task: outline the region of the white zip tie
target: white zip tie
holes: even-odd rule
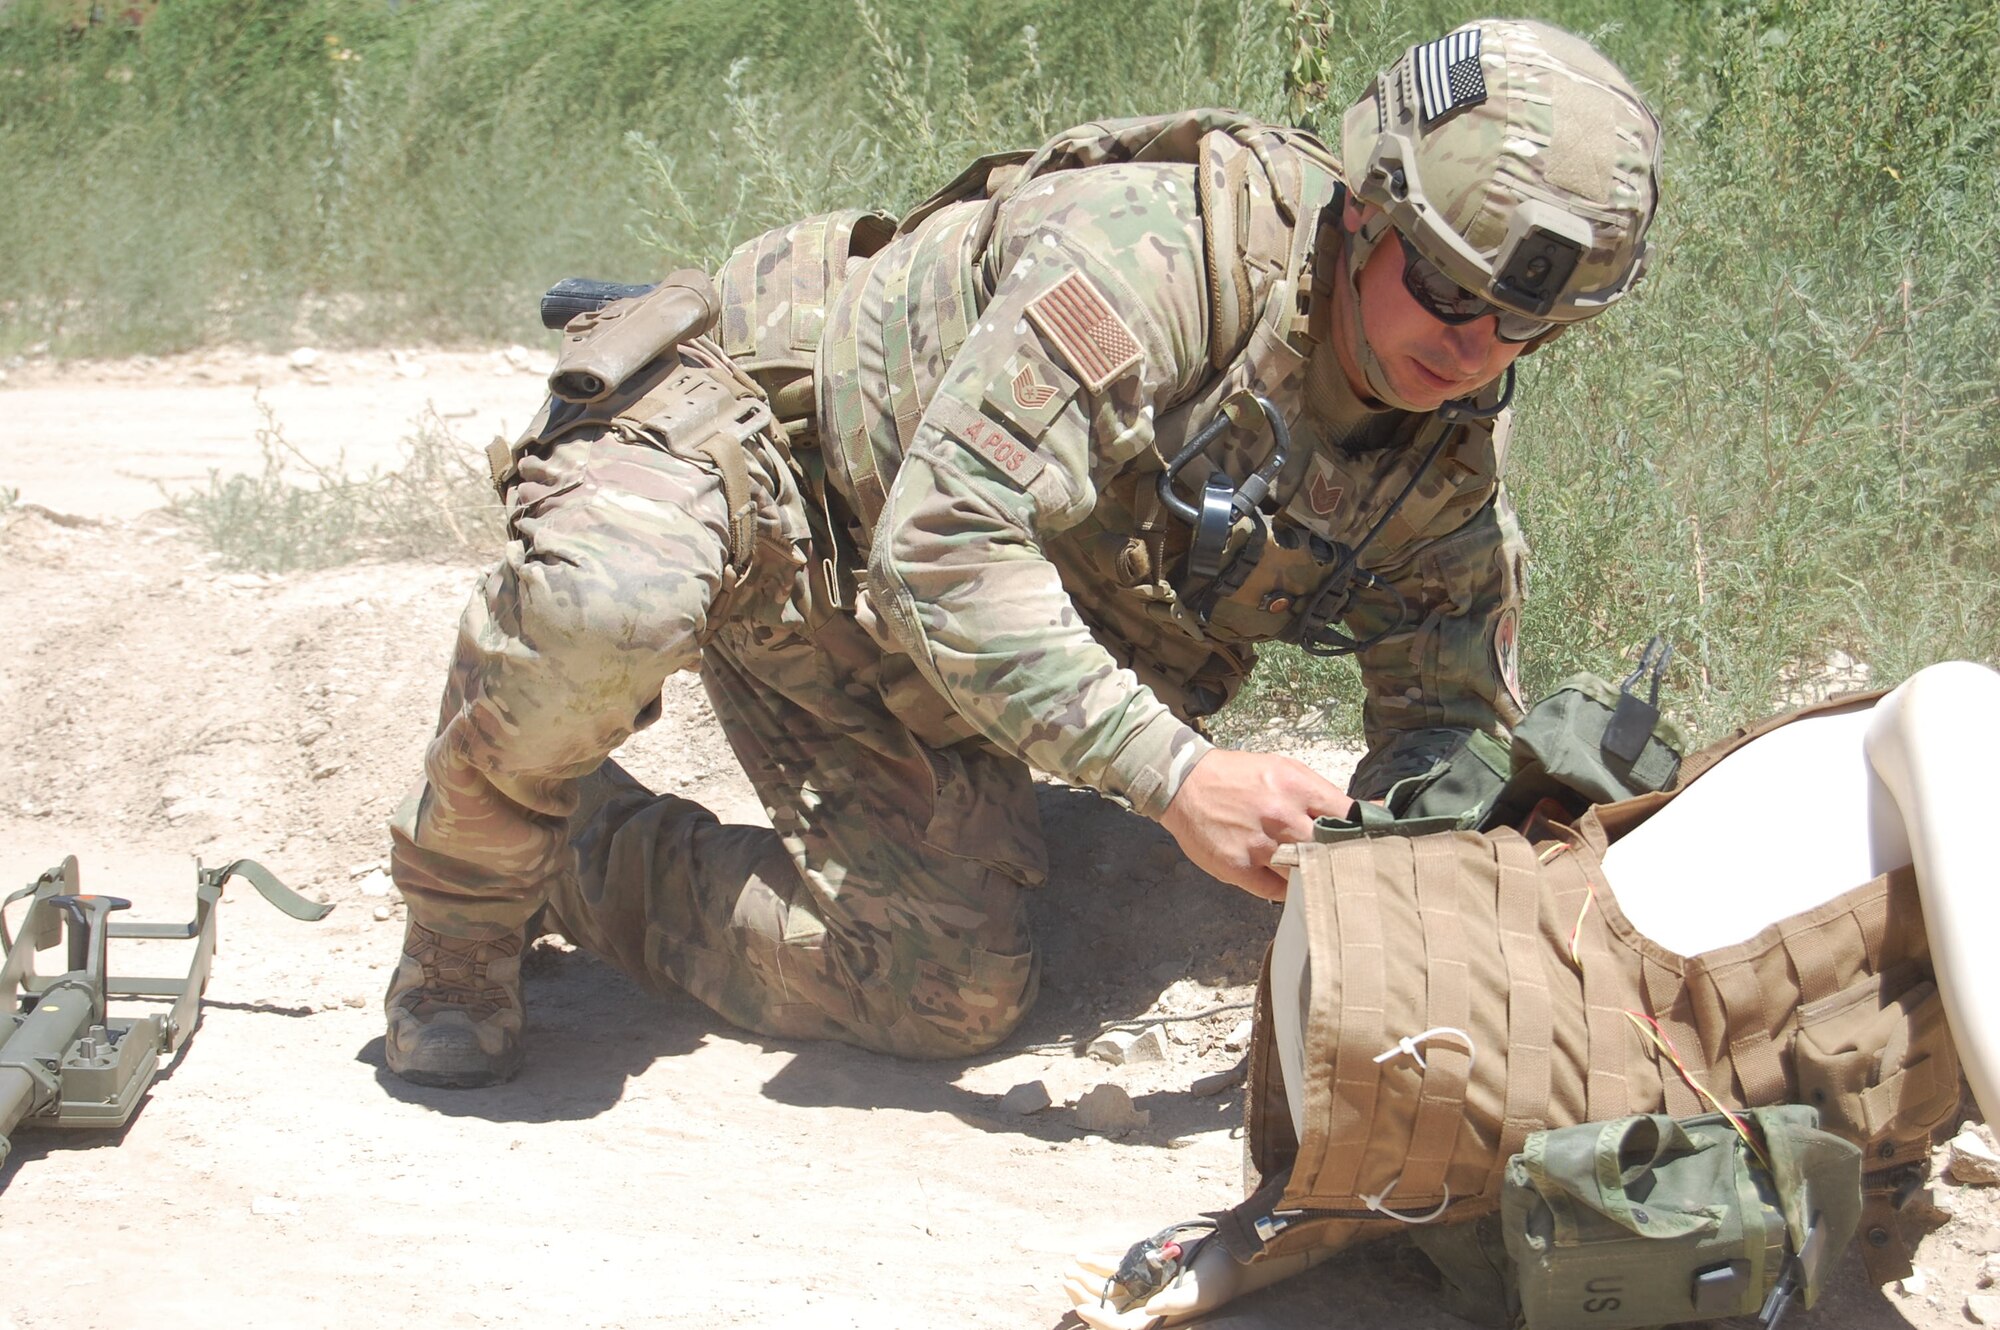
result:
[[[1375,1195],[1363,1195],[1359,1198],[1369,1210],[1379,1213],[1388,1218],[1411,1225],[1427,1224],[1439,1218],[1451,1203],[1452,1195],[1448,1183],[1444,1190],[1444,1197],[1431,1212],[1421,1215],[1410,1215],[1389,1208],[1383,1203],[1401,1182],[1401,1174],[1385,1188]]]
[[[1371,1059],[1378,1064],[1384,1063],[1400,1054],[1406,1054],[1413,1058],[1421,1069],[1428,1070],[1428,1065],[1419,1048],[1422,1043],[1444,1036],[1451,1036],[1464,1043],[1468,1056],[1468,1079],[1477,1053],[1473,1038],[1464,1030],[1454,1027],[1434,1027],[1418,1034],[1401,1038],[1391,1047]]]

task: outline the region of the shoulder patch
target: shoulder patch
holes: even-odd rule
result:
[[[1024,490],[1046,467],[1047,461],[1031,447],[981,412],[952,397],[940,395],[927,409],[926,418],[963,446],[983,458],[1013,484]]]
[[[984,389],[984,407],[1012,423],[1030,442],[1038,442],[1079,390],[1076,380],[1030,346],[1021,346],[1009,355],[992,381]]]
[[[1080,272],[1072,272],[1026,306],[1027,316],[1071,366],[1087,390],[1097,392],[1142,359],[1142,350],[1135,335],[1092,280]]]
[[[1509,697],[1517,710],[1526,710],[1519,680],[1519,644],[1518,639],[1519,621],[1518,610],[1512,605],[1508,605],[1501,612],[1494,624],[1492,644],[1495,665]]]

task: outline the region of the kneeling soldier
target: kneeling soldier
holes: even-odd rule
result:
[[[1309,134],[1216,111],[1081,126],[1035,151],[984,159],[900,222],[862,212],[815,217],[746,242],[719,273],[719,321],[708,335],[610,374],[557,374],[557,394],[497,470],[510,513],[508,550],[468,608],[424,777],[393,819],[393,868],[412,922],[387,999],[389,1067],[418,1083],[477,1086],[510,1076],[522,1062],[519,959],[531,915],[653,985],[678,984],[736,1024],[767,1035],[837,1039],[909,1057],[965,1056],[1002,1040],[1031,1005],[1038,972],[1019,892],[1046,875],[1030,768],[1108,793],[1163,823],[1198,868],[1261,896],[1284,890],[1270,856],[1351,798],[1292,759],[1213,747],[1197,726],[1231,698],[1267,639],[1360,659],[1369,750],[1352,790],[1364,798],[1517,720],[1516,633],[1525,551],[1500,479],[1515,358],[1620,299],[1639,278],[1658,187],[1658,123],[1626,79],[1586,42],[1541,24],[1485,19],[1406,52],[1345,115],[1340,160]],[[699,804],[639,787],[606,756],[657,716],[665,676],[698,665],[718,718],[770,815],[773,829],[723,825]],[[623,304],[571,329],[574,360],[629,340],[658,310]],[[704,282],[692,277],[671,299],[698,307]]]

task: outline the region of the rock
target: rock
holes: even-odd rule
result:
[[[1930,1283],[1929,1272],[1922,1267],[1915,1267],[1911,1274],[1899,1280],[1896,1286],[1898,1294],[1907,1297],[1922,1297],[1928,1292]]]
[[[1984,1294],[1973,1294],[1966,1297],[1965,1314],[1973,1321],[1981,1325],[2000,1326],[2000,1295]]]
[[[365,1008],[368,1004],[368,999],[365,995],[357,994],[350,994],[343,999],[344,1005],[349,1008],[356,1009]]]
[[[315,349],[308,347],[296,348],[288,357],[287,362],[290,368],[296,371],[305,371],[316,365],[320,358],[320,353]]]
[[[1247,1071],[1247,1063],[1239,1063],[1234,1067],[1197,1078],[1191,1088],[1191,1093],[1198,1098],[1211,1097],[1243,1082]]]
[[[1231,1051],[1241,1051],[1248,1047],[1254,1034],[1254,1022],[1245,1019],[1235,1026],[1225,1040],[1225,1048]]]
[[[387,904],[381,904],[374,907],[372,917],[375,921],[382,922],[388,921],[394,917],[394,908]]]
[[[392,350],[390,354],[395,374],[407,379],[422,378],[427,372],[427,366],[405,352],[400,350]]]
[[[545,354],[536,352],[520,345],[511,345],[502,354],[506,362],[514,371],[545,376],[552,371],[554,366],[553,358]]]
[[[361,878],[357,884],[358,889],[363,896],[375,898],[387,898],[393,890],[392,882],[388,874],[377,867]]]
[[[1051,1106],[1053,1101],[1045,1084],[1038,1080],[1016,1085],[1003,1095],[998,1106],[1001,1113],[1016,1116],[1026,1116],[1040,1112]]]
[[[302,1209],[297,1202],[271,1196],[259,1196],[252,1199],[251,1208],[253,1214],[261,1216],[298,1216]]]
[[[1992,1185],[2000,1182],[2000,1152],[1974,1128],[1968,1126],[1950,1141],[1948,1170],[1952,1180],[1961,1184],[1978,1185]]]
[[[1121,1087],[1107,1083],[1094,1087],[1079,1098],[1075,1108],[1077,1122],[1084,1130],[1107,1134],[1117,1134],[1150,1125],[1150,1112],[1134,1108],[1129,1096]]]
[[[349,879],[358,879],[383,870],[383,864],[378,860],[372,860],[352,865],[347,871]]]
[[[1114,1065],[1122,1065],[1165,1061],[1167,1054],[1166,1043],[1160,1027],[1156,1025],[1139,1032],[1113,1030],[1093,1041],[1088,1050],[1090,1056]]]
[[[1977,1286],[1981,1288],[1991,1287],[2000,1282],[2000,1252],[1985,1257],[1976,1275]]]

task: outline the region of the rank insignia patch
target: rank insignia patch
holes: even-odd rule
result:
[[[1130,329],[1092,281],[1081,272],[1073,272],[1027,305],[1027,316],[1072,367],[1088,390],[1096,393],[1143,358],[1141,348]]]
[[[1077,381],[1039,352],[1030,338],[1012,352],[984,388],[983,405],[987,412],[1014,425],[1026,441],[1038,443],[1079,391]]]
[[[1415,73],[1419,91],[1423,126],[1428,128],[1453,111],[1481,103],[1487,99],[1488,93],[1480,61],[1481,29],[1470,27],[1419,47],[1415,53]]]
[[[1012,394],[1015,404],[1026,410],[1038,410],[1045,406],[1057,395],[1058,388],[1042,383],[1036,378],[1033,365],[1023,365],[1011,382]]]
[[[1337,508],[1344,493],[1344,486],[1333,484],[1325,472],[1315,469],[1308,483],[1307,498],[1308,505],[1315,514],[1324,517],[1330,516]]]

